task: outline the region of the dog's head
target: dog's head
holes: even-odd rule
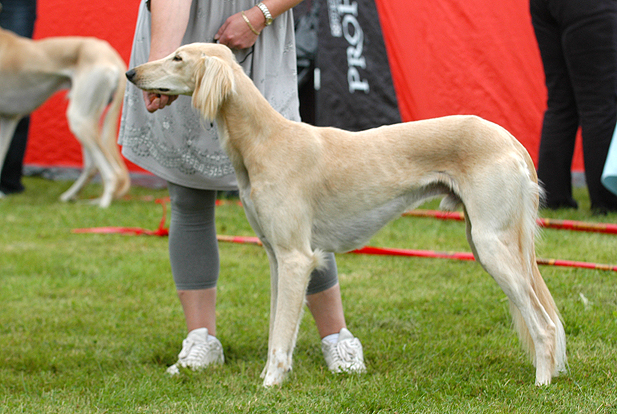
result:
[[[130,70],[126,74],[127,78],[139,88],[148,92],[166,95],[192,95],[193,106],[200,110],[205,119],[214,119],[220,106],[225,99],[234,89],[234,79],[233,66],[237,64],[231,50],[224,45],[208,43],[193,43],[181,47],[165,58],[140,65]]]

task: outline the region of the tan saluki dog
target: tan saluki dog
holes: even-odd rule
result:
[[[0,167],[2,166],[14,132],[19,121],[41,105],[56,92],[63,89],[70,89],[67,116],[69,127],[82,146],[83,158],[83,169],[79,177],[68,190],[61,195],[60,200],[67,201],[75,198],[80,191],[98,171],[104,186],[103,194],[96,202],[102,207],[108,207],[112,200],[126,194],[130,187],[128,171],[116,145],[118,118],[122,103],[126,82],[125,74],[126,66],[119,54],[106,42],[95,38],[75,37],[56,37],[34,40],[18,36],[9,31],[0,29]]]
[[[182,47],[166,58],[141,65],[127,72],[128,79],[143,90],[168,95],[192,95],[192,103],[206,119],[216,120],[222,145],[233,163],[239,184],[241,197],[249,222],[265,247],[270,261],[272,292],[268,360],[263,374],[265,387],[280,384],[292,366],[292,356],[310,272],[322,263],[323,251],[344,252],[361,246],[390,220],[430,198],[444,196],[440,206],[450,210],[462,205],[465,214],[467,238],[476,259],[497,282],[510,300],[514,325],[536,368],[536,385],[550,384],[552,377],[566,370],[565,334],[556,306],[536,264],[534,241],[540,190],[532,161],[523,146],[502,127],[474,116],[453,116],[381,127],[361,132],[349,132],[333,128],[321,128],[287,120],[271,107],[238,64],[227,47],[216,44],[190,44]]]

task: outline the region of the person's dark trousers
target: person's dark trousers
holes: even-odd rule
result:
[[[600,180],[602,171],[617,120],[617,3],[613,0],[530,0],[531,16],[544,67],[548,97],[548,108],[544,116],[539,154],[538,175],[547,193],[547,206],[552,207],[576,207],[576,202],[572,199],[571,176],[571,166],[577,130],[581,126],[586,179],[593,210],[617,210],[617,197],[604,188]]]
[[[24,190],[21,180],[23,171],[23,161],[25,153],[27,141],[29,125],[29,118],[25,117],[18,125],[8,150],[4,164],[0,173],[0,191],[6,194],[20,192]],[[35,19],[36,21],[36,0],[1,0],[2,6],[2,10],[0,13],[0,27],[12,31],[18,35],[31,38],[33,34]]]

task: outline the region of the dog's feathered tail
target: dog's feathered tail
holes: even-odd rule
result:
[[[522,241],[523,255],[526,259],[526,267],[525,272],[530,278],[530,283],[535,294],[555,326],[555,349],[550,350],[554,360],[554,370],[552,375],[556,376],[567,371],[566,345],[565,332],[557,307],[549,290],[539,271],[536,259],[535,248],[535,239],[539,233],[539,228],[537,224],[538,210],[543,194],[542,188],[538,185],[537,176],[531,160],[527,160],[527,167],[529,178],[524,185],[524,207],[522,212]],[[519,309],[510,301],[510,308],[514,327],[520,339],[521,344],[536,366],[535,354],[535,347],[527,326]]]

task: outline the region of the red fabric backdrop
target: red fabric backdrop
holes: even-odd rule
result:
[[[34,38],[42,38],[54,36],[94,36],[108,41],[121,55],[128,64],[137,15],[139,0],[109,0],[102,2],[95,1],[59,0],[37,0],[38,16],[35,26]],[[68,128],[65,112],[67,107],[66,92],[59,92],[32,114],[29,139],[25,160],[26,164],[41,166],[82,167],[81,147]],[[133,171],[143,171],[136,166],[129,163],[129,168]]]
[[[408,121],[454,114],[475,114],[504,126],[524,144],[536,162],[543,114],[546,107],[546,94],[542,65],[531,22],[527,0],[432,0],[377,0],[377,6],[402,119]],[[579,136],[573,170],[583,170]]]
[[[409,0],[376,0],[402,118],[406,121],[451,114],[476,114],[498,123],[510,130],[527,148],[536,161],[541,121],[546,99],[542,68],[530,21],[527,0],[435,0],[431,1]],[[109,41],[128,62],[139,1],[134,0],[94,2],[71,0],[38,0],[39,15],[35,28],[35,38],[72,35],[95,36]],[[82,162],[80,146],[69,131],[65,117],[66,103],[65,94],[60,93],[52,98],[33,114],[25,163],[34,165],[80,167]],[[574,170],[583,170],[579,144],[574,164]],[[139,170],[135,165],[128,165],[132,171]]]

